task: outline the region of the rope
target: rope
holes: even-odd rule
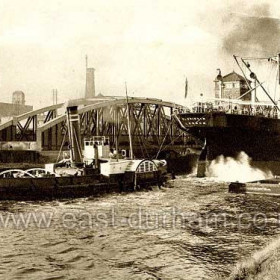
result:
[[[266,60],[271,59],[271,57],[241,57],[245,60]],[[237,56],[235,57],[239,57],[241,56]]]
[[[141,152],[142,152],[142,156],[145,157],[145,155],[142,145],[142,140],[140,136],[138,135],[137,135],[140,146]]]
[[[276,94],[277,88],[278,80],[280,73],[279,72],[279,68],[277,67],[276,73],[277,71],[275,80],[274,95],[274,101],[276,98]]]
[[[144,149],[148,158],[150,158],[148,151],[146,147],[146,146],[145,142],[143,138],[144,138],[144,136],[140,137],[139,135],[138,138],[139,136],[142,141]]]
[[[76,132],[75,128],[74,130],[74,134],[77,145],[80,158],[82,159],[82,152],[81,154],[80,146],[77,144],[79,144]]]
[[[161,151],[161,149],[166,139],[168,133],[172,125],[172,121],[171,119],[170,125],[168,129],[162,142],[157,154],[155,158],[156,160],[158,158],[159,154]]]
[[[180,132],[182,133],[177,137],[174,139],[162,149],[162,151],[166,149],[169,145],[173,144],[176,140],[184,134],[184,132]]]
[[[62,141],[58,156],[56,162],[57,163],[60,157],[62,150],[65,140],[66,137],[66,133],[65,133]]]

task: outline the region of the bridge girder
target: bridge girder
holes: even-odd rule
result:
[[[178,143],[183,144],[187,141],[189,136],[180,131],[172,117],[174,109],[180,109],[184,106],[163,101],[158,99],[140,98],[128,98],[128,104],[131,123],[131,128],[134,144],[138,144],[143,150],[152,145],[157,146]],[[1,141],[37,141],[37,145],[38,149],[49,150],[59,150],[63,144],[67,143],[67,137],[66,114],[58,115],[57,110],[64,108],[64,103],[51,106],[33,111],[15,118],[9,123],[3,124],[0,128],[0,137]],[[125,98],[116,97],[118,98],[101,98],[93,100],[85,100],[71,101],[71,105],[78,105],[79,109],[81,133],[82,138],[97,135],[102,135],[110,137],[111,143],[116,144],[116,142],[125,145],[128,141],[127,102]],[[38,116],[43,116],[41,119],[41,124],[38,124]],[[10,134],[4,133],[8,130],[12,130]]]

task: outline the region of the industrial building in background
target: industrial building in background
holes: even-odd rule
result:
[[[95,97],[95,78],[94,74],[95,70],[94,68],[88,68],[88,58],[86,55],[86,82],[85,93],[85,97],[86,99],[90,99]]]
[[[25,105],[25,94],[21,91],[15,91],[12,95],[12,103],[10,103],[0,102],[0,123],[2,123],[11,119],[12,119],[13,116],[17,116],[28,112],[33,110],[33,106],[27,105]]]
[[[224,76],[221,75],[221,72],[219,68],[219,73],[218,75],[214,81],[215,85],[215,98],[224,99],[228,98],[232,99],[251,100],[251,93],[249,92],[245,94],[250,88],[252,82],[250,80],[246,79],[234,71]]]

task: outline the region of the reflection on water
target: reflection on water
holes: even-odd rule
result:
[[[112,194],[105,197],[36,203],[0,202],[1,245],[0,252],[1,259],[0,268],[0,278],[9,279],[215,279],[217,275],[227,276],[234,263],[266,243],[278,233],[278,215],[280,208],[280,198],[227,194],[226,184],[216,183],[208,179],[180,178],[175,181],[173,188],[125,194]],[[29,218],[28,225],[13,219],[25,219]],[[42,213],[47,220],[38,223]]]

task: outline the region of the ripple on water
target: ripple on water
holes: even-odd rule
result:
[[[53,212],[53,222],[50,228],[45,229],[33,227],[27,230],[23,229],[6,228],[0,231],[0,255],[1,259],[0,268],[0,278],[29,279],[161,279],[214,279],[217,274],[224,276],[228,275],[231,266],[241,258],[247,256],[254,250],[264,244],[279,232],[278,215],[280,208],[280,199],[254,196],[236,195],[227,193],[225,184],[204,179],[190,178],[180,178],[174,181],[174,188],[167,188],[162,191],[139,192],[127,194],[112,194],[104,197],[33,203],[5,202],[0,202],[0,214],[5,215],[10,213]],[[62,215],[68,211],[77,215],[85,212],[91,214],[95,223],[97,213],[105,213],[110,221],[106,226],[102,225],[88,224],[82,228],[65,228],[62,224]],[[170,218],[170,214],[175,208],[179,217],[176,226],[172,228],[172,222],[160,223],[151,227],[128,226],[127,222],[132,214],[138,214],[140,207],[144,214],[148,213],[154,223],[156,217],[166,216]],[[243,214],[249,214],[242,221],[244,226],[252,223],[255,215],[261,212],[267,216],[267,222],[265,228],[247,227],[240,227],[238,215]],[[227,216],[226,224],[213,218],[221,213]],[[114,208],[117,224],[112,224],[112,208]],[[189,214],[198,216],[200,220],[191,220]],[[76,221],[81,221],[82,217],[78,217]],[[180,214],[188,214],[181,218]]]

